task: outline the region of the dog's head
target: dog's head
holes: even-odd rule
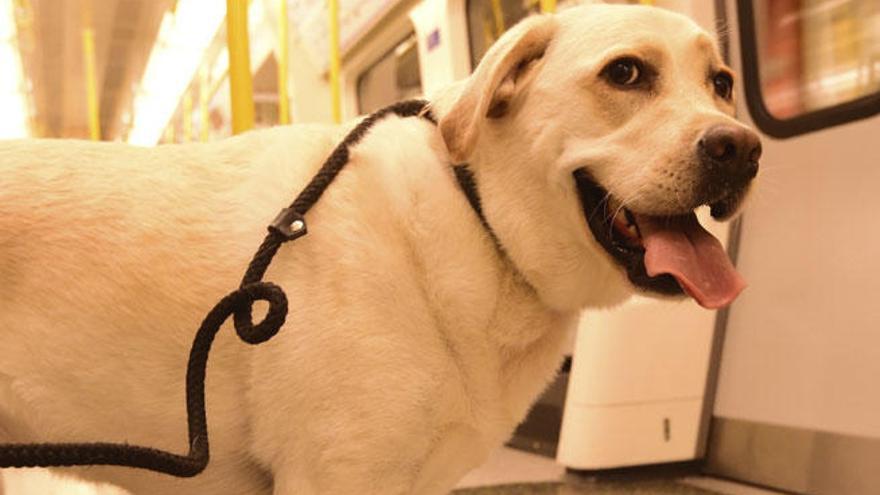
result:
[[[472,75],[449,98],[437,100],[441,132],[452,161],[470,163],[476,176],[486,217],[512,261],[548,304],[559,309],[616,304],[635,289],[650,293],[672,295],[688,293],[704,306],[717,308],[730,302],[744,286],[719,242],[700,226],[693,211],[707,204],[714,218],[728,219],[739,210],[757,173],[761,147],[757,134],[734,119],[733,74],[722,61],[713,38],[687,17],[653,7],[594,5],[526,19],[499,38]]]

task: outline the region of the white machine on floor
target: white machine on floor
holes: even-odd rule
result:
[[[578,332],[556,459],[566,467],[582,470],[599,470],[639,465],[691,460],[700,457],[699,435],[713,333],[714,313],[698,307],[691,301],[676,303],[637,298],[617,310],[585,314]]]

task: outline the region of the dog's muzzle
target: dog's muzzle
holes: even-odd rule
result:
[[[735,269],[720,242],[700,225],[694,210],[707,204],[716,219],[726,219],[734,213],[745,196],[758,171],[758,161],[762,152],[760,140],[755,133],[743,127],[728,125],[716,125],[706,130],[696,145],[696,164],[700,167],[690,200],[675,210],[662,215],[630,209],[599,184],[585,168],[575,170],[574,177],[586,219],[594,238],[624,271],[632,284],[646,291],[663,294],[677,294],[686,293],[706,308],[718,308],[729,304],[745,288],[745,282]]]

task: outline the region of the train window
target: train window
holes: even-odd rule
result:
[[[757,125],[767,134],[778,137],[788,137],[880,113],[880,3],[875,0],[749,0],[739,2],[739,10],[745,86],[749,109]]]
[[[539,12],[540,8],[539,1],[519,0],[468,0],[466,10],[472,67],[476,67],[490,46],[511,26],[530,14]]]
[[[540,12],[540,0],[467,0],[466,8],[471,60],[472,68],[475,68],[489,48],[507,29],[529,15]],[[559,8],[585,3],[591,0],[561,0],[557,2]],[[645,3],[646,0],[605,0],[601,3],[635,4],[640,3]]]
[[[392,103],[419,95],[422,89],[417,44],[415,33],[411,33],[391,50],[385,54],[358,76],[356,85],[357,91],[358,109],[361,114],[371,113]]]

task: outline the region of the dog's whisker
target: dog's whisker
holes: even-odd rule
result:
[[[591,222],[595,217],[595,215],[599,213],[600,210],[607,211],[609,203],[612,197],[610,192],[606,192],[605,196],[599,201],[598,207],[591,212],[588,218]]]
[[[617,217],[618,214],[625,210],[627,205],[641,198],[643,192],[650,184],[642,184],[632,193],[621,201],[619,206],[616,209],[613,215],[610,216],[611,220],[609,223],[609,235],[611,235],[613,231],[614,226],[613,219]]]

